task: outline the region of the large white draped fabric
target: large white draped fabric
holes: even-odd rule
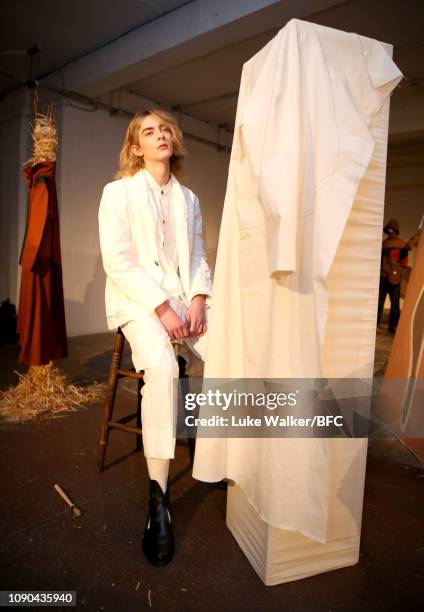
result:
[[[219,240],[209,324],[204,378],[261,378],[372,377],[373,366],[388,123],[389,94],[403,77],[391,58],[389,46],[364,37],[293,19],[258,53],[243,66],[225,202]],[[332,475],[339,456],[350,458],[345,468],[362,482],[354,503],[361,508],[366,445],[363,440],[295,439],[197,438],[193,477],[210,482],[226,477],[235,481],[261,521],[275,528],[297,532],[316,543],[327,542],[331,501],[336,489]]]

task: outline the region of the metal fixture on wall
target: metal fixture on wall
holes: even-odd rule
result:
[[[124,89],[114,90],[111,93],[111,103],[109,104],[92,97],[52,85],[45,84],[35,79],[28,78],[21,74],[18,74],[0,66],[0,73],[17,78],[22,81],[20,87],[25,86],[31,89],[38,88],[57,95],[69,100],[86,105],[92,108],[86,108],[76,107],[82,110],[90,111],[103,110],[108,111],[111,116],[120,115],[129,117],[133,117],[134,113],[121,107],[121,93],[127,93],[138,96],[146,100],[147,98],[136,92]],[[231,147],[194,134],[182,128],[183,133],[185,138],[213,147],[218,151],[222,151],[231,152]],[[210,127],[218,128],[216,126],[203,120],[198,119],[182,111],[182,107],[171,107],[170,110],[178,112],[178,117],[180,125],[184,116],[206,123]],[[118,105],[113,104],[115,91],[118,91]],[[0,99],[4,99],[8,94],[4,94]],[[156,104],[161,105],[161,103],[151,100]]]

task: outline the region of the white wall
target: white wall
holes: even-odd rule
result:
[[[12,303],[17,304],[17,298],[19,290],[19,267],[18,262],[20,255],[26,219],[27,192],[22,173],[23,165],[28,158],[30,141],[29,132],[28,91],[22,89],[7,98],[0,106],[0,264],[1,268],[0,281],[0,302],[9,297]]]
[[[392,218],[397,218],[400,224],[401,236],[405,240],[409,238],[417,231],[417,227],[424,213],[424,141],[393,145],[389,147],[388,156],[387,184],[386,193],[385,222]]]
[[[393,94],[391,102],[391,112],[389,130],[390,134],[388,152],[384,222],[394,217],[400,222],[401,237],[406,240],[414,235],[424,213],[424,175],[423,171],[424,163],[424,106],[422,102],[421,90],[417,86],[411,87],[404,80]],[[409,265],[413,264],[414,250],[409,256]]]

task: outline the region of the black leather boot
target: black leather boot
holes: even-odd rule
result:
[[[170,495],[169,482],[165,494],[156,480],[150,480],[149,499],[149,511],[144,532],[143,543],[143,551],[148,560],[155,565],[165,565],[171,561],[174,553],[174,541],[170,513]]]

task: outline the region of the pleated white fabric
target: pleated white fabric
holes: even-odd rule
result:
[[[205,372],[205,378],[296,378],[372,376],[380,241],[384,195],[385,164],[379,166],[374,178],[372,164],[373,154],[384,155],[387,144],[387,111],[384,117],[379,152],[375,146],[379,128],[371,125],[402,75],[381,43],[370,39],[293,19],[258,53],[243,66],[227,188],[216,263]],[[336,457],[330,439],[227,439],[197,438],[193,477],[212,482],[227,477],[236,482],[263,521],[277,528],[296,531],[318,542],[326,542],[331,488],[331,466]],[[364,441],[353,441],[363,453]],[[366,192],[357,191],[362,183]]]

